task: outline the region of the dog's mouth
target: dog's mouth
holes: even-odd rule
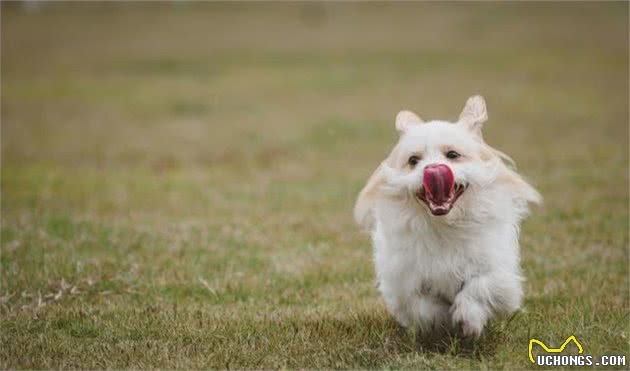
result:
[[[467,188],[467,184],[459,183],[455,182],[453,173],[449,166],[442,164],[433,164],[425,167],[423,175],[423,184],[421,188],[417,190],[415,194],[416,198],[420,200],[426,204],[433,215],[439,216],[448,214],[458,199],[464,192]]]

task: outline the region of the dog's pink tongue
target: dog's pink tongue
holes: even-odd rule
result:
[[[454,187],[454,176],[449,166],[442,164],[433,164],[425,167],[423,174],[423,183],[428,199],[435,204],[440,205],[444,204],[450,197]]]

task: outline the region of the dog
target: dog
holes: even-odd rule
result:
[[[360,226],[371,233],[374,249],[374,259],[378,288],[391,315],[404,327],[414,327],[422,333],[451,333],[466,338],[478,338],[489,320],[497,315],[513,313],[521,307],[523,295],[518,236],[520,223],[528,213],[529,203],[541,203],[541,195],[517,173],[510,157],[486,144],[482,136],[482,127],[487,118],[485,99],[477,95],[468,99],[458,121],[453,123],[439,120],[425,122],[413,112],[401,110],[396,117],[395,126],[400,135],[398,142],[389,155],[374,172],[358,196],[354,210],[355,219]]]

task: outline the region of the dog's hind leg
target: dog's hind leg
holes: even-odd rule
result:
[[[437,297],[429,295],[421,295],[414,299],[414,313],[418,331],[416,339],[421,348],[432,351],[445,351],[448,347],[448,335],[451,329],[449,311],[450,304]]]

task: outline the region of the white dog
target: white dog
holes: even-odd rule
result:
[[[518,244],[519,224],[528,211],[528,202],[540,203],[540,194],[512,169],[513,162],[509,157],[486,144],[482,138],[481,128],[487,117],[485,102],[480,95],[468,99],[458,122],[432,121],[424,123],[414,112],[402,111],[396,116],[396,125],[401,137],[390,155],[381,163],[359,195],[354,211],[357,222],[372,233],[376,272],[380,290],[391,313],[403,327],[417,326],[422,333],[434,333],[438,330],[454,331],[466,336],[478,337],[489,319],[496,314],[515,312],[520,306],[523,296]]]

